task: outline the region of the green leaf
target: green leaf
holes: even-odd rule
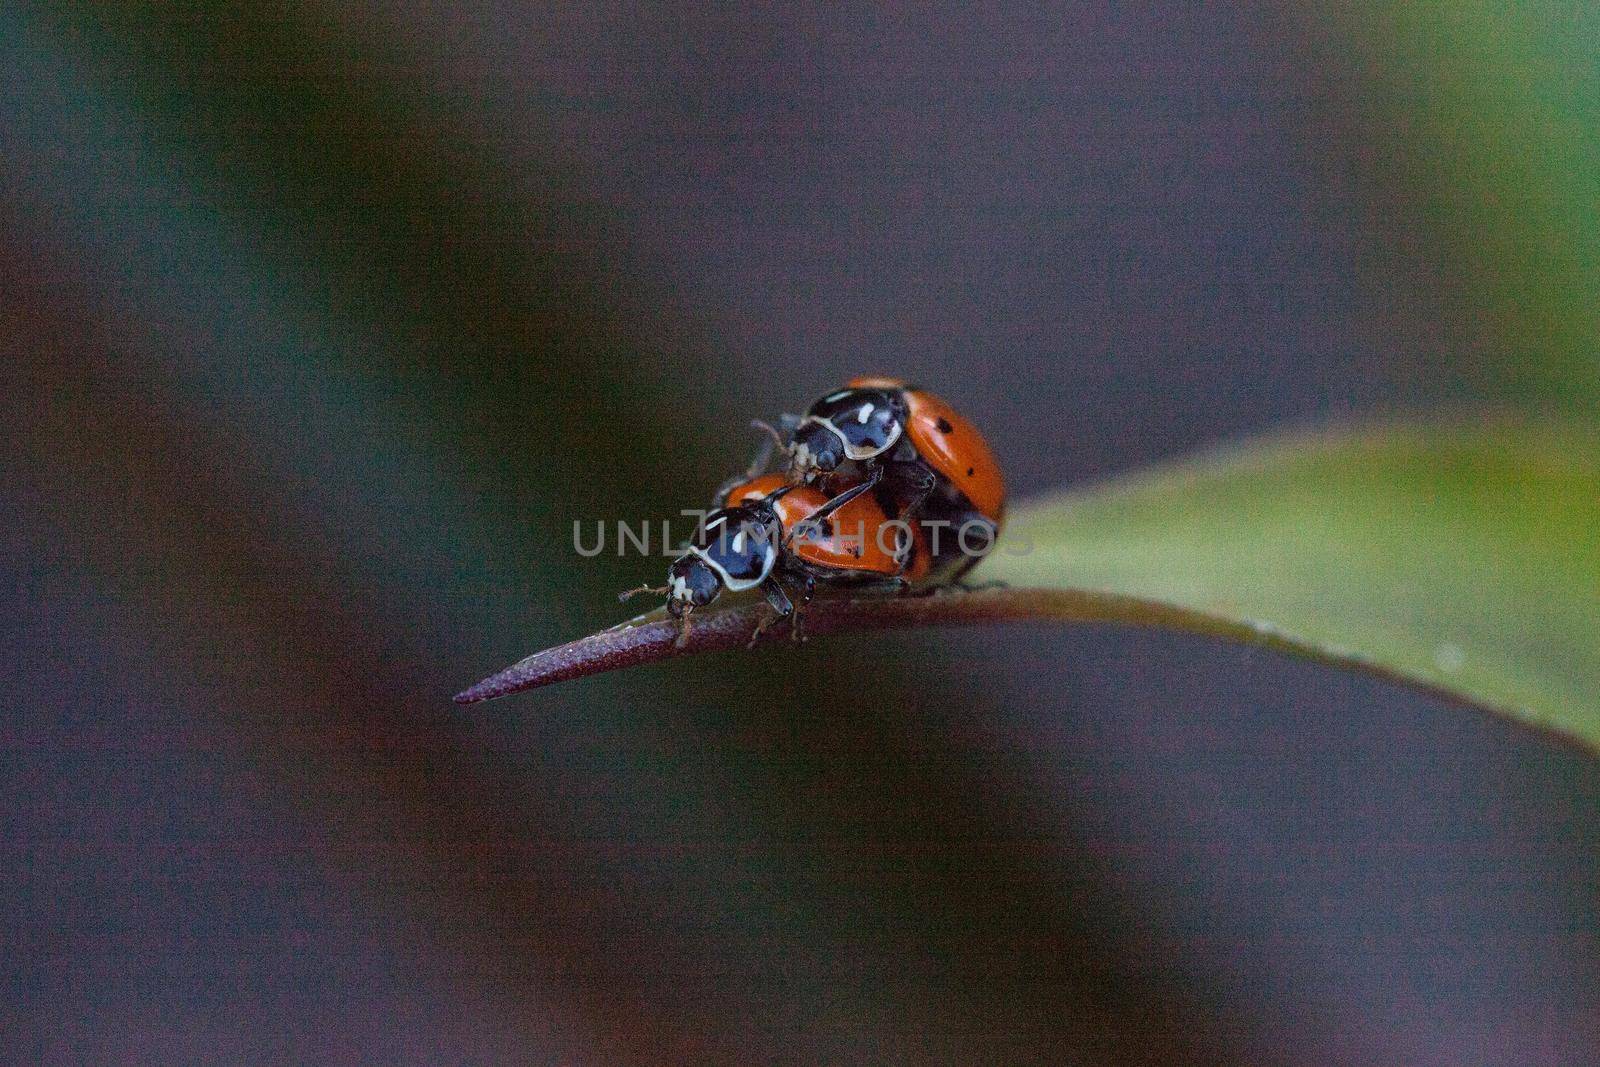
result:
[[[1534,0],[1511,4],[1474,0],[1366,0],[1358,4],[1328,3],[1313,6],[1332,31],[1327,60],[1355,74],[1353,108],[1381,178],[1406,190],[1392,210],[1417,212],[1445,243],[1464,302],[1462,311],[1482,319],[1496,343],[1485,365],[1466,368],[1497,401],[1511,401],[1535,412],[1559,411],[1587,418],[1600,398],[1600,320],[1593,307],[1594,278],[1600,267],[1600,218],[1593,209],[1600,192],[1600,142],[1593,134],[1600,117],[1600,70],[1592,55],[1600,14],[1593,6]]]
[[[1194,612],[1181,626],[1237,638],[1241,621],[1329,656],[1443,688],[1500,711],[1575,735],[1600,748],[1600,436],[1575,426],[1497,426],[1491,427],[1384,428],[1345,436],[1306,436],[1281,439],[1020,507],[1009,521],[1000,548],[979,573],[1017,585],[1089,590],[1161,602]]]

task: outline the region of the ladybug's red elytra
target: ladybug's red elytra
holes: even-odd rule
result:
[[[999,465],[984,438],[972,424],[940,397],[892,377],[859,377],[814,402],[802,417],[785,420],[789,481],[798,484],[816,484],[830,490],[841,473],[847,483],[871,482],[888,515],[920,525],[930,540],[943,533],[933,554],[935,565],[959,556],[962,562],[950,576],[957,580],[979,560],[998,536],[1004,518],[1005,488]]]

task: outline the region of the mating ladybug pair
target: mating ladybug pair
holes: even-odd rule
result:
[[[936,396],[891,378],[858,378],[815,402],[802,417],[784,416],[777,428],[758,423],[771,436],[748,471],[719,490],[716,510],[705,518],[687,552],[670,565],[667,586],[628,591],[666,593],[668,613],[680,620],[680,644],[687,638],[691,613],[715,600],[722,592],[760,588],[772,610],[751,635],[752,644],[771,623],[789,618],[798,639],[800,614],[820,584],[902,593],[914,587],[959,582],[993,545],[1001,527],[1005,500],[1004,481],[988,445],[972,425]],[[782,472],[764,473],[776,449],[786,460]]]

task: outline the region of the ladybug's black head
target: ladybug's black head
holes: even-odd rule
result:
[[[903,432],[902,405],[894,394],[882,389],[850,388],[830,394],[813,404],[795,431],[790,446],[790,474],[795,481],[805,481],[814,474],[830,472],[846,459],[859,461],[874,458],[894,446]]]
[[[667,610],[675,618],[715,600],[722,590],[722,581],[715,571],[703,560],[691,552],[676,560],[669,569]]]
[[[676,617],[710,603],[725,589],[736,592],[754,587],[767,578],[776,562],[782,538],[782,529],[769,506],[760,501],[714,512],[707,516],[689,551],[673,563],[668,574],[668,610]]]
[[[822,423],[807,421],[795,430],[789,446],[789,461],[792,480],[799,482],[808,480],[814,474],[832,472],[843,461],[845,454],[845,444],[842,438],[830,427]]]

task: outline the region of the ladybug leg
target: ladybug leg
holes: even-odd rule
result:
[[[746,649],[752,649],[766,630],[778,617],[770,613],[763,612],[759,618],[746,644]]]
[[[750,422],[752,427],[763,431],[765,437],[744,474],[744,481],[752,480],[765,472],[771,461],[775,451],[787,452],[787,446],[780,431],[765,421],[757,419]]]
[[[764,631],[774,623],[793,616],[796,609],[783,587],[775,578],[770,577],[759,585],[771,611],[762,614],[747,643],[747,648],[753,648]]]
[[[937,479],[934,472],[921,463],[915,465],[912,475],[906,479],[908,491],[915,494],[901,510],[898,518],[904,521],[908,521],[920,512],[926,500],[937,485]]]
[[[782,429],[760,419],[752,420],[750,426],[765,433],[766,437],[750,469],[750,477],[755,477],[763,473],[774,451],[786,453],[790,450],[785,438],[786,431],[791,433],[799,421],[795,416],[784,415],[778,420]]]
[[[909,594],[913,588],[911,581],[902,577],[892,576],[875,579],[852,587],[857,593],[871,595],[881,594],[886,595],[901,596]]]
[[[691,633],[691,621],[692,607],[685,607],[679,618],[679,631],[673,646],[680,649],[686,646]]]
[[[806,517],[802,522],[796,524],[796,528],[805,524],[818,524],[854,499],[874,488],[883,476],[883,467],[874,467],[868,478],[831,499]],[[793,535],[792,531],[785,540],[785,546]]]
[[[928,497],[937,486],[937,479],[932,470],[918,460],[902,464],[896,462],[892,479],[895,484],[895,495],[902,493],[910,494],[908,501],[895,516],[896,520],[908,524],[914,523]],[[912,553],[908,551],[900,559],[896,575],[902,576],[912,561]]]
[[[964,592],[976,592],[997,589],[1004,589],[1009,587],[1005,581],[999,580],[990,580],[975,582],[970,582],[958,579],[951,584]]]
[[[779,428],[761,420],[752,420],[751,426],[764,432],[766,438],[758,449],[746,470],[740,474],[733,475],[718,487],[714,497],[715,507],[721,507],[732,490],[766,473],[775,451],[787,454],[789,448],[784,435],[798,425],[799,420],[797,416],[785,414],[779,420]]]
[[[903,575],[912,562],[916,551],[916,542],[908,520],[899,520],[907,524],[898,531],[903,538],[898,551],[898,561],[895,573],[894,580],[904,583],[908,588],[910,583]]]
[[[747,472],[747,480],[753,479],[764,473],[771,460],[774,450],[787,456],[790,451],[790,445],[787,439],[799,425],[800,417],[786,413],[779,417],[777,427],[761,419],[752,420],[750,426],[763,432],[767,438],[763,443]]]
[[[802,628],[802,619],[804,611],[815,595],[816,581],[814,575],[806,574],[803,579],[800,603],[795,606],[791,620],[791,639],[797,642],[803,642],[807,640]]]
[[[967,581],[965,576],[985,558],[986,553],[970,556],[963,563],[950,577],[947,582],[948,587],[966,592],[995,588],[1006,588],[1006,583],[997,580],[975,583]],[[993,547],[993,537],[997,535],[992,532],[989,548]]]

